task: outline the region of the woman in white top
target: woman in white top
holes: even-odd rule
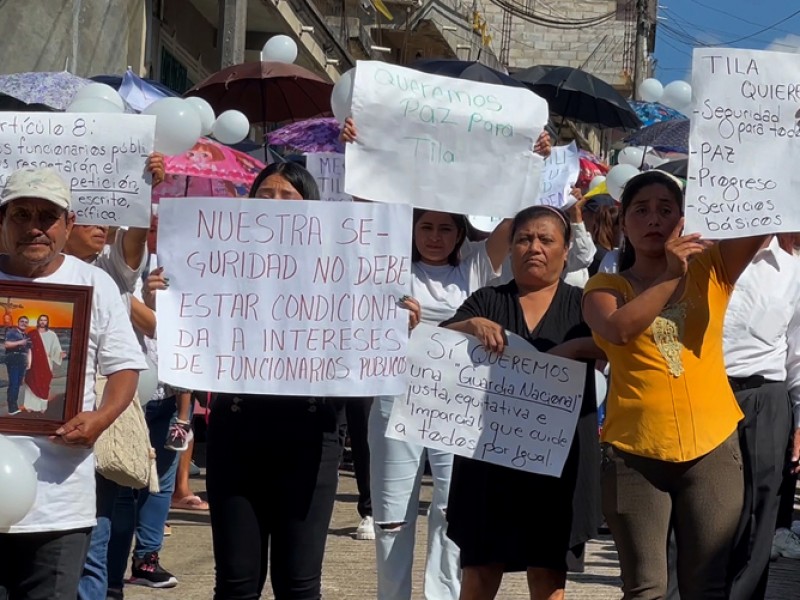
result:
[[[377,600],[410,600],[412,592],[412,569],[420,487],[426,460],[430,463],[433,481],[433,496],[428,513],[429,522],[424,594],[425,600],[457,600],[460,594],[459,548],[446,536],[446,512],[453,462],[452,454],[385,437],[387,425],[396,396],[377,397],[370,415],[369,430],[371,493],[376,536],[378,586]],[[503,220],[491,235],[462,260],[461,251],[467,232],[467,218],[462,215],[416,209],[413,220],[411,287],[412,297],[404,298],[404,306],[410,310],[411,327],[420,322],[436,325],[452,317],[469,295],[499,276],[502,264],[509,251],[511,219]],[[347,119],[341,138],[348,143],[356,140],[356,129],[352,119]],[[550,139],[544,132],[537,142],[535,152],[547,156],[550,152]]]

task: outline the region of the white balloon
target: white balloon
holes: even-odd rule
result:
[[[625,164],[618,164],[609,171],[606,182],[609,194],[616,200],[619,201],[623,190],[628,181],[640,173],[639,169],[631,165]]]
[[[124,102],[117,90],[106,84],[94,82],[87,85],[79,89],[73,97],[71,102],[92,98],[103,99],[119,107],[120,112],[124,112],[125,108]]]
[[[333,88],[331,96],[331,105],[334,116],[340,124],[344,124],[345,119],[351,115],[351,110],[355,72],[355,68],[351,68],[342,75]]]
[[[213,137],[224,144],[235,144],[245,139],[249,133],[250,129],[250,124],[246,116],[238,110],[228,110],[219,115],[214,124],[213,129]]]
[[[687,106],[691,106],[692,102],[692,89],[690,84],[684,81],[673,81],[664,88],[664,93],[661,100],[662,104],[679,111],[683,108],[685,111]]]
[[[593,178],[589,184],[588,191],[590,191],[596,188],[606,181],[606,176],[598,175]]]
[[[644,102],[659,102],[661,99],[664,92],[664,87],[659,80],[652,78],[648,78],[641,83],[638,90],[639,96]]]
[[[90,97],[73,101],[66,109],[65,112],[70,113],[105,113],[120,114],[125,111],[118,106],[108,101],[101,98],[92,98]]]
[[[620,164],[632,165],[638,169],[642,167],[644,158],[644,151],[642,148],[634,146],[629,146],[622,149],[616,161]]]
[[[196,110],[201,121],[201,135],[206,136],[210,134],[213,128],[216,116],[212,107],[207,101],[202,98],[196,96],[192,96],[185,99],[187,103],[188,103]]]
[[[157,390],[158,384],[158,366],[146,355],[145,360],[149,368],[139,372],[139,377],[137,389],[139,401],[143,405],[150,401]]]
[[[32,462],[28,460],[14,443],[7,437],[0,435],[0,528],[10,527],[23,519],[31,509],[35,500],[37,488],[37,476]]]
[[[143,110],[142,114],[156,116],[155,145],[155,150],[166,155],[178,155],[190,150],[195,144],[201,135],[202,125],[197,110],[183,99],[179,98],[164,98],[152,103]]]
[[[284,35],[276,35],[269,39],[263,47],[261,55],[261,61],[267,61],[287,63],[291,64],[296,60],[298,51],[296,42],[291,37]]]

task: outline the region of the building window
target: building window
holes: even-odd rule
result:
[[[162,46],[161,52],[160,69],[160,81],[169,88],[181,95],[194,86],[194,82],[190,80],[187,70],[174,55]]]

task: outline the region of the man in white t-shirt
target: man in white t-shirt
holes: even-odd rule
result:
[[[76,218],[70,210],[71,191],[53,169],[19,170],[10,176],[0,196],[0,244],[8,254],[0,255],[0,280],[31,281],[42,284],[73,284],[93,287],[93,292],[82,412],[66,423],[51,438],[17,435],[8,437],[34,465],[38,481],[35,505],[20,522],[0,530],[0,551],[5,567],[0,572],[0,597],[49,600],[74,599],[95,519],[95,490],[93,445],[99,436],[122,412],[132,400],[138,380],[138,372],[146,366],[116,286],[107,273],[61,253]],[[98,372],[108,377],[101,408],[95,410],[94,380]]]

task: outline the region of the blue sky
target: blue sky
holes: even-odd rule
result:
[[[699,44],[771,50],[800,53],[800,4],[795,0],[658,0],[659,5],[655,55],[657,60],[655,77],[665,84],[677,79],[689,80],[692,48]],[[780,24],[775,24],[795,13],[799,13]],[[728,44],[743,37],[749,38]]]

